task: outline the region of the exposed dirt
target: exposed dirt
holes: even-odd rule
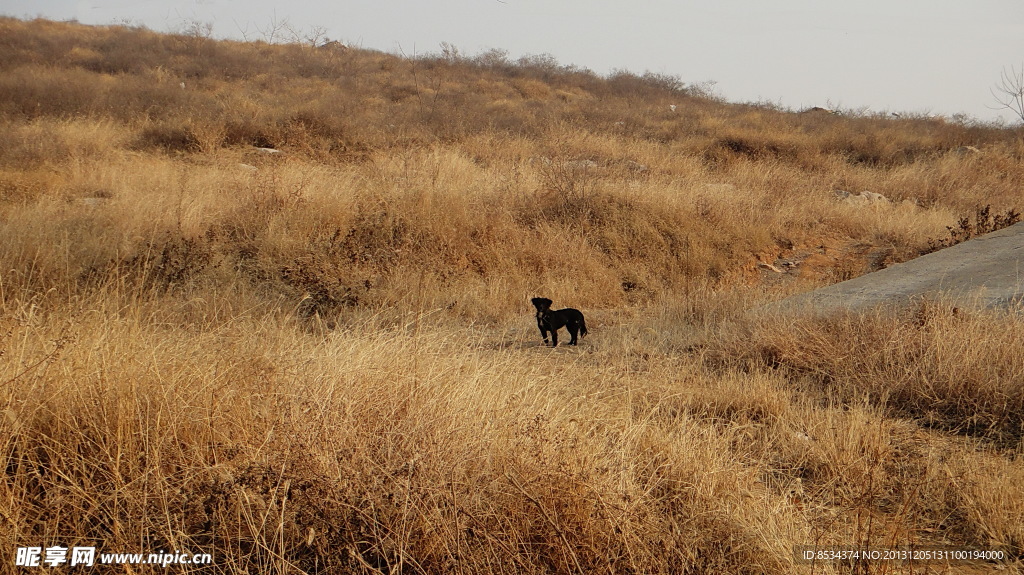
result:
[[[894,262],[895,249],[890,246],[879,246],[864,242],[852,242],[847,239],[828,238],[815,243],[783,248],[776,253],[760,254],[747,270],[752,281],[769,286],[774,286],[798,280],[828,284],[840,282],[883,269]]]

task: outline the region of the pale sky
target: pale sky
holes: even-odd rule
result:
[[[270,0],[0,0],[0,14],[24,18],[75,19],[84,24],[133,23],[158,31],[178,31],[191,22],[212,23],[214,37],[261,39],[273,22],[286,22],[305,34],[314,26],[324,26],[329,37],[357,46],[410,55],[438,51],[445,41],[470,57],[490,48],[505,49],[513,59],[526,54],[552,54],[561,64],[575,64],[605,75],[615,69],[678,75],[684,83],[716,82],[715,92],[732,102],[770,101],[794,109],[817,106],[950,115],[962,112],[983,120],[1013,120],[1015,115],[990,109],[997,105],[990,91],[1003,69],[1024,64],[1024,0],[751,0],[614,2],[609,0],[325,0],[283,2]]]

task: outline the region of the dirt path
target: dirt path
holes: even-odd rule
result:
[[[918,298],[943,295],[952,299],[957,305],[988,307],[1019,307],[1024,297],[1024,222],[1009,227],[924,256],[846,281],[782,300],[776,306],[812,309],[820,311],[843,309],[859,310],[882,305],[905,305]]]

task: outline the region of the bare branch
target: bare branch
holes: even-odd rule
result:
[[[244,42],[249,42],[248,24],[247,22],[246,26],[244,30],[238,23],[238,22],[233,20],[235,25],[242,37]]]
[[[329,38],[327,36],[327,28],[323,26],[311,26],[309,33],[303,38],[311,47],[317,47],[329,42]]]
[[[990,90],[994,98],[999,105],[997,109],[1004,109],[1009,110],[1018,116],[1024,123],[1024,63],[1019,69],[1012,67],[1008,69],[1004,68],[1001,73],[1000,81]]]
[[[266,28],[262,28],[258,26],[255,27],[260,33],[266,43],[271,44],[275,44],[281,40],[285,32],[290,31],[290,24],[287,18],[278,21],[275,11],[271,19]]]
[[[285,43],[298,44],[302,43],[302,36],[300,30],[294,26],[286,19],[282,24],[282,28],[286,33],[287,31],[288,39]]]

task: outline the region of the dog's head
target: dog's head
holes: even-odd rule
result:
[[[532,303],[540,314],[549,310],[553,302],[552,300],[545,298],[536,297],[531,299]]]

